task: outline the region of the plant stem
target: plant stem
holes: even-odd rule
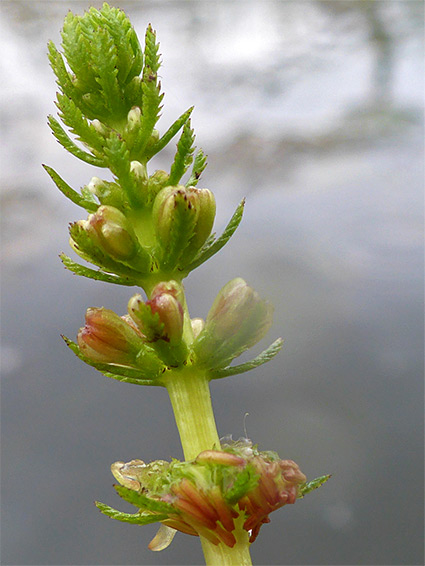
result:
[[[199,373],[199,369],[195,369],[191,367],[187,367],[178,372],[173,372],[165,383],[169,394],[181,440],[184,454],[186,460],[194,459],[201,451],[220,447],[212,406],[208,380],[206,376]],[[243,529],[244,514],[235,521],[236,527],[233,533],[237,541],[233,549],[221,543],[217,546],[205,538],[200,537],[207,566],[248,566],[252,564],[249,551],[248,533]]]
[[[205,558],[206,566],[252,566],[252,563],[249,548],[249,535],[243,528],[243,523],[246,517],[242,513],[235,522],[236,528],[233,532],[237,541],[234,547],[231,548],[223,544],[216,545],[206,539],[201,537],[201,542]]]
[[[179,432],[184,454],[186,460],[194,459],[202,451],[220,447],[219,439],[212,407],[208,381],[205,375],[200,374],[198,369],[187,367],[178,372],[173,371],[165,382],[170,398]]]

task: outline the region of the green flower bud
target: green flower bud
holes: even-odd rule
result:
[[[159,192],[154,202],[152,214],[156,235],[162,251],[162,262],[165,267],[172,268],[178,264],[181,268],[188,264],[196,255],[210,234],[213,225],[215,214],[215,200],[213,195],[209,190],[192,187],[187,188],[180,185],[166,187]]]
[[[145,184],[146,184],[148,179],[147,170],[146,166],[141,163],[135,160],[130,162],[130,171],[133,175],[135,179],[137,179],[140,183]]]
[[[124,214],[114,207],[104,205],[99,207],[96,213],[89,215],[88,220],[89,224],[94,228],[105,251],[115,259],[124,261],[129,260],[136,255],[138,247],[137,239],[130,224]]]
[[[127,130],[132,131],[140,126],[141,116],[141,110],[139,107],[135,106],[128,112],[127,119]]]
[[[86,187],[90,192],[96,196],[101,204],[112,206],[118,209],[123,209],[125,206],[125,202],[123,192],[121,188],[117,183],[105,181],[97,177],[93,177]]]
[[[258,294],[240,278],[236,278],[225,285],[216,298],[208,314],[204,328],[192,345],[199,364],[209,369],[224,367],[246,350],[261,340],[272,324],[272,307],[260,298]]]
[[[139,353],[144,347],[145,343],[140,333],[113,311],[103,308],[89,308],[86,313],[85,322],[85,326],[81,328],[77,336],[77,341],[81,352],[92,361],[96,362],[109,363],[132,366],[137,365],[137,357]]]
[[[161,189],[168,185],[169,175],[166,171],[162,170],[157,170],[149,177],[148,184],[148,188],[151,199],[153,200]]]

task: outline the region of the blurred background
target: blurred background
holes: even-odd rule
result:
[[[310,479],[330,472],[334,475],[328,484],[296,504],[274,513],[251,550],[256,565],[423,565],[423,321],[422,298],[423,256],[423,1],[177,1],[116,2],[128,13],[141,40],[149,21],[158,32],[164,63],[161,73],[166,105],[158,128],[164,133],[172,121],[192,104],[197,143],[210,157],[201,185],[215,191],[218,210],[215,229],[221,232],[241,198],[248,197],[244,222],[224,250],[190,276],[186,283],[191,316],[205,316],[217,292],[230,278],[241,276],[275,305],[274,327],[253,354],[281,335],[285,340],[283,351],[272,362],[253,372],[212,383],[212,395],[220,435],[248,436],[263,449],[275,449],[281,457],[294,459]],[[49,132],[45,116],[54,112],[55,82],[45,54],[48,39],[60,44],[59,31],[67,11],[83,12],[91,3],[76,1],[1,1],[2,254],[2,563],[13,565],[146,565],[199,564],[203,562],[199,540],[179,533],[167,550],[154,554],[146,548],[157,526],[134,527],[104,518],[92,504],[95,499],[125,510],[112,488],[111,462],[141,458],[146,461],[183,456],[166,391],[117,383],[86,367],[64,346],[59,334],[75,337],[88,306],[105,306],[123,314],[133,290],[78,278],[63,270],[57,254],[68,251],[67,223],[86,215],[62,196],[40,166],[49,163],[76,190],[96,175],[105,178],[105,173],[66,154]],[[175,142],[152,165],[151,170],[170,167]]]

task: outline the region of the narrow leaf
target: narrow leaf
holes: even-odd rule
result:
[[[183,114],[179,117],[158,141],[158,142],[148,149],[147,154],[147,158],[149,159],[163,149],[171,140],[183,126],[186,123],[192,112],[194,107],[192,106]]]
[[[78,193],[69,186],[52,168],[46,165],[43,165],[44,170],[45,169],[61,192],[74,203],[90,212],[95,212],[99,206],[97,204],[86,200]]]
[[[95,504],[100,511],[105,515],[109,517],[120,521],[129,523],[133,524],[144,525],[162,521],[168,517],[166,515],[137,513],[133,514],[124,513],[114,509],[105,504],[96,501]]]
[[[114,487],[117,492],[123,499],[141,509],[147,510],[152,512],[168,514],[176,512],[171,504],[148,497],[145,495],[121,485],[114,485]]]
[[[211,243],[204,245],[199,254],[189,266],[185,267],[184,271],[188,273],[196,268],[217,253],[227,242],[236,230],[242,219],[243,212],[245,203],[245,199],[243,199],[237,208],[221,236],[216,239],[211,241]]]
[[[170,172],[169,185],[177,185],[184,174],[192,162],[194,149],[194,142],[195,138],[193,129],[191,127],[190,119],[188,119],[184,125],[182,133],[178,143],[177,144],[177,149],[173,163]]]
[[[75,262],[70,258],[63,253],[59,256],[66,269],[79,276],[83,276],[89,278],[106,282],[111,283],[127,286],[134,286],[139,285],[137,281],[130,278],[117,276],[108,274],[101,271],[95,270],[81,265]]]
[[[205,169],[207,165],[207,157],[202,150],[199,150],[195,158],[193,167],[191,175],[187,183],[186,182],[186,187],[192,186],[196,186],[200,177],[202,173]]]
[[[48,116],[48,122],[53,133],[56,139],[65,149],[78,158],[92,165],[99,167],[106,167],[104,160],[98,157],[92,155],[84,151],[76,145],[66,133],[57,120],[52,116]]]
[[[245,363],[239,365],[211,371],[210,374],[210,379],[217,379],[239,374],[252,370],[269,361],[282,349],[283,341],[280,337],[266,349],[253,359]]]
[[[301,498],[305,496],[305,495],[318,488],[328,481],[331,477],[331,475],[324,475],[308,482],[301,487],[300,489],[300,493],[299,498]]]

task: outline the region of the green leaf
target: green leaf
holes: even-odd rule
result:
[[[152,70],[155,73],[157,73],[159,69],[161,64],[159,50],[159,44],[156,40],[156,34],[155,30],[153,30],[151,25],[149,24],[146,31],[145,38],[145,48],[144,52],[145,60],[145,64],[144,68]]]
[[[91,51],[91,38],[88,38],[84,28],[81,23],[82,18],[69,12],[65,19],[62,34],[62,43],[64,54],[69,65],[73,72],[78,78],[78,82],[82,90],[86,92],[98,88],[92,71],[92,65],[89,63]]]
[[[242,219],[243,212],[245,203],[245,199],[243,199],[237,208],[221,236],[214,240],[209,239],[192,263],[183,270],[188,273],[196,268],[217,253],[227,242],[236,230]]]
[[[48,166],[43,164],[43,167],[47,172],[61,192],[74,203],[83,208],[89,212],[95,212],[99,206],[97,204],[92,202],[85,199],[78,193],[71,188],[52,168]]]
[[[155,126],[160,116],[161,104],[164,95],[160,92],[161,86],[158,80],[158,71],[160,67],[160,56],[158,52],[159,45],[156,41],[156,36],[155,32],[149,24],[146,31],[145,38],[145,50],[144,54],[145,58],[143,72],[143,78],[141,86],[142,92],[142,99],[138,105],[142,110],[141,125],[138,134],[134,142],[133,153],[143,162],[143,153],[149,140]]]
[[[103,149],[105,142],[104,138],[101,133],[98,132],[92,124],[90,124],[79,107],[71,98],[66,95],[57,94],[58,101],[57,105],[60,111],[59,114],[64,123],[79,140],[90,147],[94,152],[98,154],[97,156],[102,159],[104,154]]]
[[[256,488],[257,487],[260,475],[252,465],[248,464],[237,476],[232,484],[231,488],[224,493],[224,498],[229,505],[234,505],[239,500],[248,492]]]
[[[121,512],[112,508],[107,505],[97,501],[96,500],[95,504],[100,511],[105,515],[109,517],[120,521],[129,523],[133,524],[144,525],[162,521],[168,518],[167,515],[153,514],[146,514],[142,513],[130,514]]]
[[[187,121],[193,111],[194,107],[192,106],[174,122],[161,138],[147,151],[147,158],[149,159],[163,149],[171,140],[184,125]]]
[[[53,133],[57,141],[69,152],[81,160],[94,166],[101,167],[106,167],[103,159],[92,155],[84,151],[77,146],[69,137],[59,123],[51,114],[48,118],[48,122]]]
[[[102,281],[104,282],[117,284],[127,286],[134,286],[139,285],[137,281],[127,277],[121,277],[112,275],[83,266],[73,261],[67,256],[63,252],[59,256],[66,269],[79,276],[83,276],[89,278]]]
[[[211,379],[218,379],[243,373],[252,370],[269,361],[281,350],[283,343],[283,339],[279,338],[266,349],[253,359],[245,363],[239,365],[211,371],[209,375]]]
[[[174,160],[170,172],[169,184],[173,186],[178,184],[180,180],[192,162],[193,158],[195,137],[193,129],[191,129],[191,123],[189,118],[184,125],[182,133],[178,143],[177,144],[177,149]]]
[[[185,251],[188,247],[195,230],[198,217],[194,214],[189,201],[180,194],[176,194],[175,205],[173,212],[172,225],[170,230],[168,242],[164,243],[160,260],[162,268],[166,270],[173,270],[179,263],[180,258],[184,257]]]
[[[207,165],[207,157],[200,149],[195,156],[194,164],[192,170],[191,176],[186,184],[186,187],[192,186],[196,186],[200,177],[202,173],[205,169]]]
[[[325,475],[305,483],[300,489],[300,493],[299,498],[303,498],[305,495],[318,488],[328,481],[331,477],[331,475]]]
[[[176,512],[172,505],[168,503],[148,497],[145,495],[121,485],[114,485],[114,487],[117,492],[123,499],[141,509],[157,513],[163,513],[168,516],[170,513],[175,514]]]
[[[130,152],[126,144],[125,140],[120,137],[116,132],[111,132],[105,143],[105,153],[109,161],[108,166],[117,178],[121,186],[124,190],[130,202],[134,206],[141,206],[147,198],[136,184],[130,172]]]

